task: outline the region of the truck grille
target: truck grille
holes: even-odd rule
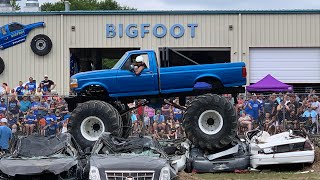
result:
[[[154,171],[105,171],[107,180],[153,180],[154,178]]]

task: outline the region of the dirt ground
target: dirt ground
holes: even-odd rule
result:
[[[196,174],[181,172],[179,175],[179,180],[202,180],[221,179],[232,180],[245,179],[264,180],[289,179],[307,180],[320,179],[320,148],[316,146],[315,151],[315,162],[311,165],[307,165],[305,166],[301,165],[273,166],[264,168],[261,172],[256,172],[234,173],[212,173],[200,174]]]

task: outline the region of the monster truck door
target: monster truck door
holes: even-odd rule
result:
[[[2,28],[1,26],[0,33],[0,49],[4,49],[5,45],[9,40],[9,36],[10,38],[8,31],[7,32],[7,28],[8,27],[4,26]]]
[[[155,70],[153,69],[156,67],[151,66],[151,57],[150,55],[146,53],[147,54],[132,54],[128,57],[126,61],[118,72],[117,76],[117,80],[116,84],[119,89],[117,91],[120,93],[132,94],[133,95],[156,94],[158,93],[157,82],[157,74]],[[135,58],[139,55],[143,57],[143,61],[146,65],[147,67],[142,71],[140,75],[136,75],[134,72],[130,71],[130,65],[134,63],[135,62]]]

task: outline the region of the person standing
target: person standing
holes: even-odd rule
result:
[[[53,90],[56,86],[56,84],[51,80],[49,80],[48,75],[45,75],[44,78],[44,80],[40,82],[43,83],[44,87],[44,90],[45,88],[48,92],[52,92],[50,91]]]
[[[15,116],[13,117],[19,118],[19,116],[20,104],[18,100],[17,100],[15,95],[12,95],[10,98],[9,102],[8,103],[8,108],[9,112],[10,112]]]
[[[12,137],[12,133],[10,128],[7,125],[8,122],[6,118],[2,118],[0,122],[0,148],[2,152],[9,153],[9,142]]]
[[[31,93],[31,91],[35,91],[36,89],[36,84],[31,76],[29,79],[29,82],[25,85],[28,85],[28,89]]]
[[[16,89],[16,93],[18,97],[19,102],[21,100],[24,93],[23,89],[24,90],[23,82],[21,81],[19,81],[19,85]]]

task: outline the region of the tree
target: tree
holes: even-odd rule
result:
[[[96,0],[69,0],[70,4],[71,2],[70,9],[71,10],[133,10],[135,9],[126,6],[122,6],[114,0],[104,0],[100,1]],[[44,3],[41,7],[41,11],[64,11],[65,9],[64,4],[64,0],[61,0],[61,1],[54,3]]]
[[[21,9],[19,5],[20,4],[17,4],[16,0],[10,0],[10,4],[13,9],[17,11]]]

